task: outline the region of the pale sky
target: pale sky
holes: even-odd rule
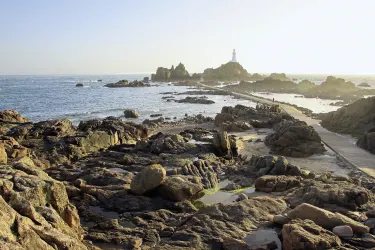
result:
[[[16,0],[14,1],[0,1],[0,74],[102,74],[154,72],[158,66],[169,67],[173,64],[184,63],[189,72],[203,72],[204,68],[217,67],[231,59],[231,52],[235,47],[238,61],[250,72],[320,73],[325,74],[374,74],[375,42],[375,1],[371,0],[193,0],[142,0],[138,1],[124,0],[66,0],[62,1],[40,0]]]

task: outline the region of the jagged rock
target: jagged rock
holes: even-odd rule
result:
[[[337,226],[332,229],[332,232],[338,236],[341,237],[352,237],[353,235],[353,231],[351,227],[347,225],[343,225],[341,226]]]
[[[220,113],[216,115],[214,121],[215,126],[219,127],[223,125],[222,124],[230,122],[234,122],[235,119],[233,115],[225,113]]]
[[[370,202],[374,202],[375,198],[373,193],[367,189],[347,182],[341,181],[337,182],[333,181],[329,182],[314,181],[306,182],[303,187],[299,188],[293,193],[291,193],[287,199],[292,206],[296,206],[305,202],[321,207],[330,207],[334,206],[343,207],[353,210],[358,210],[364,205]]]
[[[295,157],[305,157],[310,156],[314,154],[320,154],[326,151],[321,141],[319,134],[315,131],[313,127],[309,126],[304,122],[298,121],[283,121],[273,127],[275,133],[268,135],[265,140],[265,144],[270,147],[272,151],[278,154]]]
[[[266,192],[280,192],[296,187],[300,186],[301,182],[301,177],[289,176],[275,176],[267,175],[265,176],[259,177],[255,182],[255,187],[257,191]]]
[[[137,118],[139,117],[139,113],[137,111],[128,109],[124,111],[124,114],[125,118]]]
[[[348,225],[352,228],[353,232],[357,234],[362,234],[370,232],[368,227],[343,215],[339,213],[333,213],[306,203],[303,203],[292,210],[288,213],[288,217],[292,219],[300,219],[304,220],[306,219],[311,220],[318,225],[330,230],[337,226]]]
[[[186,80],[190,79],[190,75],[183,64],[179,63],[176,67],[172,66],[171,69],[164,68],[162,67],[158,67],[156,73],[151,75],[151,80],[154,81],[165,81],[182,80]]]
[[[4,148],[3,144],[0,144],[0,164],[6,164],[7,162],[7,154],[5,150],[5,146]]]
[[[336,247],[338,247],[342,244],[340,240],[336,235],[329,231],[321,227],[310,220],[293,220],[289,223],[284,225],[282,229],[283,243],[283,250],[311,250],[330,249]]]
[[[171,135],[159,133],[150,137],[148,141],[138,141],[135,148],[140,151],[147,152],[156,153],[154,154],[167,153],[178,154],[188,152],[197,153],[198,149],[196,145],[192,143],[187,143],[180,134]]]
[[[203,185],[199,184],[192,183],[182,176],[172,176],[167,178],[167,179],[158,189],[158,191],[163,198],[168,200],[175,201],[181,201],[188,200],[192,199],[192,200],[201,198],[204,195],[203,190]]]
[[[363,136],[364,133],[375,127],[374,121],[375,115],[373,111],[375,108],[375,97],[370,97],[361,99],[353,103],[343,107],[335,111],[320,115],[321,121],[322,119],[321,125],[329,130],[339,133],[344,134],[350,134],[356,137]]]
[[[190,162],[186,164],[181,167],[181,171],[178,172],[185,175],[187,175],[196,176],[200,178],[202,183],[203,184],[205,188],[214,188],[217,186],[218,182],[218,178],[216,173],[212,166],[208,161],[203,160],[199,160],[192,163]]]
[[[24,123],[29,122],[29,119],[22,116],[16,111],[14,110],[2,110],[4,111],[0,111],[0,120],[6,122]]]
[[[274,79],[276,80],[285,81],[289,81],[291,80],[287,77],[285,73],[271,73],[269,77]]]
[[[146,83],[142,81],[138,81],[136,80],[132,82],[129,83],[127,80],[121,80],[115,83],[111,83],[104,85],[105,87],[112,88],[130,87],[150,87],[151,85]]]
[[[170,238],[169,244],[186,243],[187,247],[199,249],[221,249],[223,246],[223,239],[229,238],[241,240],[252,231],[261,223],[266,220],[272,214],[282,213],[286,208],[286,204],[282,199],[278,199],[267,197],[256,197],[233,203],[226,204],[220,203],[203,207],[178,228]]]
[[[259,156],[253,155],[249,162],[249,166],[245,170],[246,175],[253,177],[259,177],[265,175],[280,175],[301,176],[302,172],[299,167],[289,164],[285,157],[279,156],[280,157],[274,156]]]
[[[193,97],[189,97],[189,96],[185,98],[177,101],[179,103],[186,103],[203,104],[211,104],[215,103],[214,101],[206,99],[207,98]]]
[[[154,189],[163,183],[166,179],[166,172],[163,166],[162,166],[158,164],[154,164],[149,166],[145,168],[134,177],[131,183],[131,190],[136,194],[142,195],[143,194]]]
[[[359,138],[356,144],[358,146],[368,151],[373,154],[375,154],[375,127],[366,132],[363,136]]]
[[[205,69],[202,76],[203,77],[205,81],[215,80],[224,81],[229,81],[248,80],[250,77],[250,75],[239,63],[235,62],[228,62],[215,69],[211,68]]]
[[[229,137],[227,132],[225,131],[219,131],[218,133],[213,136],[212,142],[216,151],[219,156],[237,156],[237,152],[236,141],[231,137]]]
[[[82,243],[83,233],[76,208],[70,203],[63,183],[54,180],[46,174],[33,165],[28,165],[21,161],[12,166],[0,166],[0,191],[0,219],[1,245],[12,245],[16,249],[77,249],[87,249],[85,245]]]

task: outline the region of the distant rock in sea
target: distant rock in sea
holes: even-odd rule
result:
[[[286,81],[290,81],[290,80],[286,75],[285,73],[271,73],[269,77],[277,80]]]
[[[208,98],[200,97],[187,97],[183,99],[176,101],[179,103],[187,103],[204,104],[211,104],[215,103],[214,101],[210,100],[206,99]]]
[[[363,82],[357,85],[360,87],[370,87],[372,86],[367,83],[367,82]]]
[[[216,69],[212,68],[205,69],[202,76],[206,82],[208,80],[227,81],[231,81],[250,80],[251,75],[237,62],[229,62],[225,64],[224,64],[217,68]]]
[[[104,85],[105,87],[112,88],[130,87],[149,87],[152,85],[139,81],[135,80],[135,81],[129,83],[128,80],[121,80],[115,83],[111,83]]]
[[[160,82],[167,81],[175,81],[188,80],[191,78],[189,73],[186,69],[184,65],[180,62],[176,68],[172,65],[170,69],[162,67],[158,67],[156,73],[151,75],[151,80],[154,81],[162,81]]]
[[[81,83],[78,83],[77,82],[76,87],[82,87],[85,86]]]

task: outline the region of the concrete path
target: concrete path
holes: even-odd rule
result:
[[[256,102],[272,105],[273,104],[279,104],[285,111],[294,117],[300,120],[305,121],[308,125],[313,126],[320,136],[323,142],[330,148],[339,155],[350,164],[368,174],[373,177],[375,177],[375,155],[368,152],[356,146],[354,141],[347,137],[335,133],[327,130],[320,125],[320,121],[307,116],[292,106],[275,102],[274,103],[270,100],[265,99],[250,95],[243,94],[235,92],[230,92],[234,95],[238,97]],[[201,84],[204,87],[209,88],[215,90],[222,90],[222,89]]]

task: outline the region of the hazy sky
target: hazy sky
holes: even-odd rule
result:
[[[170,67],[182,61],[190,72],[202,72],[205,68],[218,66],[230,60],[232,49],[236,48],[238,61],[250,72],[264,72],[354,74],[373,74],[375,66],[375,1],[371,0],[196,0],[107,0],[65,0],[61,1],[45,0],[13,0],[0,2],[0,74],[88,74],[154,72],[158,66]]]

